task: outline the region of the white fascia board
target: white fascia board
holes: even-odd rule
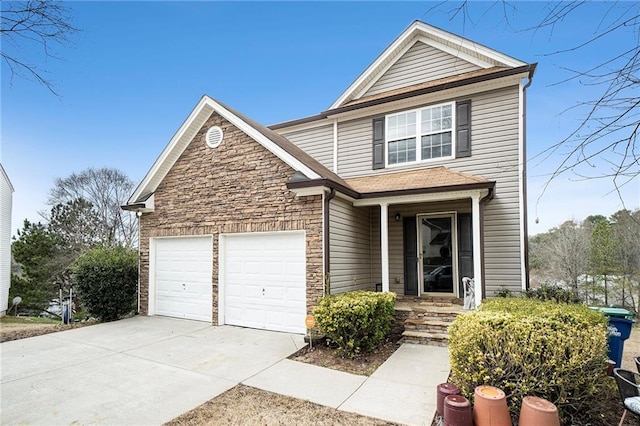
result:
[[[474,42],[470,40],[440,29],[421,22],[417,22],[419,29],[425,33],[433,36],[441,38],[454,44],[474,51],[489,58],[506,65],[506,66],[515,67],[526,65],[526,63]]]
[[[402,33],[376,58],[373,63],[362,72],[358,77],[340,96],[328,109],[330,110],[339,107],[353,95],[355,91],[375,73],[377,73],[379,67],[383,66],[390,56],[396,54],[396,50],[400,48],[415,31],[417,22],[414,22]]]
[[[383,67],[376,72],[378,74],[378,78],[372,78],[357,91],[353,97],[354,99],[358,99],[362,97],[398,60],[410,49],[414,46],[417,41],[415,39],[405,43],[403,47],[399,48],[400,50],[394,54],[395,56],[394,60],[389,60]],[[353,89],[356,90],[357,88]]]
[[[187,145],[191,142],[193,135],[186,135],[187,131],[195,124],[198,129],[202,126],[214,111],[219,113],[223,117],[270,151],[295,170],[299,171],[309,178],[314,180],[321,177],[301,162],[266,137],[237,116],[205,94],[201,99],[162,152],[129,199],[128,204],[133,203],[146,193],[154,192]]]
[[[424,36],[418,37],[418,41],[442,51],[443,51],[455,57],[471,63],[485,69],[490,68],[495,65],[482,59],[478,57],[470,55],[460,50],[444,44],[436,40],[428,38]],[[460,47],[469,48],[461,44]]]
[[[170,157],[178,146],[185,143],[184,137],[186,132],[193,123],[199,118],[203,125],[213,111],[206,111],[205,108],[211,108],[207,103],[207,97],[203,96],[161,153],[129,199],[128,204],[134,203],[145,193],[154,192],[161,180],[165,177],[169,167],[162,173],[162,169],[166,167]],[[206,114],[206,118],[201,117]]]
[[[2,174],[12,193],[15,192],[14,188],[7,174],[2,165],[1,163],[0,166],[0,171]]]
[[[370,87],[373,83],[369,81],[375,74],[380,75],[401,57],[403,47],[410,39],[421,36],[421,41],[429,40],[429,44],[433,46],[453,54],[452,49],[436,41],[433,37],[440,38],[453,44],[476,52],[481,55],[510,67],[516,67],[526,65],[526,63],[494,50],[473,42],[467,39],[429,25],[419,21],[415,21],[386,48],[367,69],[361,73],[358,77],[340,96],[328,109],[330,110],[339,107],[357,93],[362,94],[361,86],[365,84]],[[458,52],[454,55],[485,68],[492,66],[489,62]],[[390,60],[392,56],[396,57]]]
[[[209,97],[205,96],[207,102],[216,112],[263,146],[295,170],[300,172],[310,179],[317,179],[322,177],[299,160],[276,144],[243,120]]]
[[[370,198],[354,200],[353,204],[355,207],[374,206],[378,205],[411,204],[465,199],[469,199],[475,196],[481,198],[489,194],[488,189],[478,189],[476,190],[453,191],[434,193],[418,194],[394,196],[386,196],[375,198]]]

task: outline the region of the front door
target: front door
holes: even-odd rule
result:
[[[457,243],[455,214],[422,215],[417,215],[418,264],[419,290],[420,294],[449,294],[456,295],[457,286],[453,284],[458,282],[457,277]]]

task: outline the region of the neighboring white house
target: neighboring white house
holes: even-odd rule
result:
[[[4,316],[7,310],[10,284],[11,266],[11,226],[12,204],[12,195],[14,189],[2,165],[0,163],[0,316]]]

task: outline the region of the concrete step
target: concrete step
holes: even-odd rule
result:
[[[404,321],[404,330],[415,331],[423,331],[432,333],[447,334],[448,332],[448,328],[451,323],[450,321],[444,321],[428,319],[417,319],[411,318]]]
[[[449,336],[445,333],[434,333],[422,331],[405,330],[402,334],[402,343],[408,343],[421,344],[435,346],[446,347],[448,344]]]

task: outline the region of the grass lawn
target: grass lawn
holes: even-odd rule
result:
[[[7,315],[0,318],[0,325],[11,324],[23,324],[26,326],[32,324],[60,324],[62,320],[50,318],[37,317],[23,316],[13,316]]]

